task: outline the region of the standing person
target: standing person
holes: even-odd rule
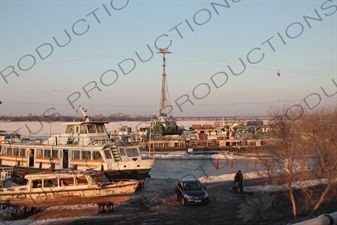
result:
[[[237,182],[238,182],[238,188],[240,188],[240,193],[243,193],[243,173],[242,175],[241,170],[239,170],[236,174],[234,178],[234,181]]]

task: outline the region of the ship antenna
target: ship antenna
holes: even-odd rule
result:
[[[85,112],[86,112],[88,111],[79,105],[78,107],[81,112],[83,116],[83,119],[85,122],[89,122],[90,121],[88,116],[87,116]],[[78,112],[78,110],[75,111]]]

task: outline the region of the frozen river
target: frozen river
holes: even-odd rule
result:
[[[180,179],[186,176],[193,176],[198,178],[205,177],[213,176],[217,176],[236,173],[239,169],[244,173],[248,173],[252,172],[265,170],[262,164],[257,164],[255,167],[256,160],[250,159],[221,159],[217,160],[213,159],[157,159],[150,173],[152,178],[171,179]]]

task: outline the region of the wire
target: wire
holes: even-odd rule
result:
[[[291,68],[275,66],[271,65],[259,66],[247,65],[247,67],[250,67],[262,69],[273,71],[277,71],[280,70],[283,72],[295,73],[298,74],[311,76],[326,77],[332,78],[336,77],[336,74],[327,75],[322,75],[321,76],[322,72],[313,72],[306,70],[300,70]],[[175,55],[187,56],[187,57],[203,59],[211,61],[221,62],[234,64],[238,65],[242,65],[236,61],[230,59],[226,59],[215,56],[202,55],[198,55],[197,53],[186,52],[182,51],[175,51]]]

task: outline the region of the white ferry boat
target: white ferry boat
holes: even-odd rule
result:
[[[61,134],[52,136],[42,143],[15,142],[7,141],[0,143],[0,166],[4,166],[15,167],[15,170],[28,174],[42,171],[48,169],[57,170],[71,168],[82,169],[89,169],[103,171],[110,180],[119,179],[135,179],[143,181],[146,178],[154,163],[154,159],[142,159],[138,145],[112,142],[106,130],[105,124],[109,122],[99,121],[95,121],[90,117],[85,115],[84,110],[81,106],[80,109],[84,115],[83,120],[84,121],[65,123],[65,132]]]

